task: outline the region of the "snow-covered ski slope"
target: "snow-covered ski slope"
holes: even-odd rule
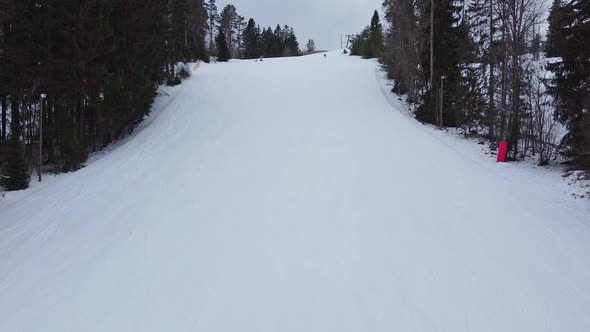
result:
[[[590,211],[543,182],[513,174],[510,168],[469,154],[407,116],[394,96],[387,93],[377,63],[332,53],[307,57],[207,65],[181,86],[166,107],[150,119],[151,123],[123,145],[78,172],[56,178],[51,184],[8,196],[0,202],[0,332],[176,331],[239,332],[499,331],[590,331]]]

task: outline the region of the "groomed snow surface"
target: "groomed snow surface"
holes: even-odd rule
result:
[[[335,53],[307,57],[206,65],[156,105],[160,107],[135,136],[76,173],[59,176],[24,192],[8,193],[0,202],[0,331],[78,332],[105,331],[309,332],[350,331],[493,331],[590,331],[590,208],[586,200],[574,200],[566,194],[564,180],[550,172],[499,164],[455,139],[417,123],[388,90],[376,63]]]

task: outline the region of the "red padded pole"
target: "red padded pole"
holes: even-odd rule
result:
[[[499,148],[498,153],[497,162],[506,162],[506,158],[508,150],[508,143],[506,142],[500,142],[499,144]]]

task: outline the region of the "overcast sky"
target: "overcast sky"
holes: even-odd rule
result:
[[[317,48],[331,50],[340,48],[340,34],[354,34],[360,32],[365,26],[369,25],[374,9],[381,11],[382,0],[216,0],[220,14],[224,6],[231,3],[236,7],[238,14],[248,19],[253,18],[262,27],[273,26],[273,30],[278,23],[282,26],[286,24],[294,28],[302,50],[309,39],[314,39]]]

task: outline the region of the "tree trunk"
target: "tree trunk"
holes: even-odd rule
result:
[[[11,139],[14,140],[20,140],[20,125],[19,106],[19,102],[18,97],[13,94],[11,97]]]
[[[55,111],[51,99],[47,99],[45,113],[47,114],[46,117],[47,122],[46,129],[46,142],[47,146],[48,158],[47,163],[55,163],[55,136],[56,131],[55,122]]]
[[[89,117],[89,131],[91,134],[91,142],[92,152],[96,152],[97,151],[97,147],[96,143],[97,139],[97,111],[96,109],[97,105],[91,105],[93,106],[89,108],[90,112]]]
[[[495,68],[495,64],[494,39],[493,37],[494,33],[493,22],[493,0],[490,0],[489,17],[490,24],[489,31],[490,35],[489,58],[489,66],[490,70],[489,77],[489,92],[488,90],[489,99],[488,122],[489,130],[488,134],[489,138],[493,140],[495,137],[495,120],[496,116],[495,103],[495,78],[494,74]]]
[[[435,4],[434,0],[431,0],[431,4],[430,27],[430,85],[431,83],[430,92],[430,97],[431,107],[433,107],[434,117],[435,124],[438,125],[438,114],[436,104],[435,96],[434,92],[435,92],[434,58],[434,16]]]
[[[85,148],[84,141],[85,133],[84,129],[85,125],[84,123],[85,119],[84,115],[85,109],[84,104],[85,104],[84,100],[81,96],[80,94],[77,94],[76,108],[79,113],[79,122],[78,126],[79,134],[78,138],[79,138],[80,145],[83,149]]]
[[[519,79],[518,60],[518,55],[514,54],[512,64],[513,65],[512,72],[512,117],[512,121],[510,132],[510,145],[513,151],[513,158],[516,159],[518,151],[518,142],[520,127],[520,84]]]
[[[0,141],[6,141],[7,135],[7,98],[6,96],[2,96],[1,103],[2,110],[1,117],[1,130]]]
[[[506,112],[507,104],[507,56],[506,37],[505,26],[502,29],[502,54],[501,77],[501,106],[504,113]],[[504,139],[504,137],[501,138]]]
[[[502,140],[504,139],[506,130],[506,113],[504,112],[502,112],[500,118],[500,136]]]
[[[33,160],[33,150],[34,146],[33,142],[34,136],[35,134],[33,129],[34,125],[33,113],[31,110],[31,103],[32,102],[28,101],[28,105],[27,109],[28,109],[27,119],[26,136],[25,140],[26,144],[26,151],[29,158],[29,160]]]

